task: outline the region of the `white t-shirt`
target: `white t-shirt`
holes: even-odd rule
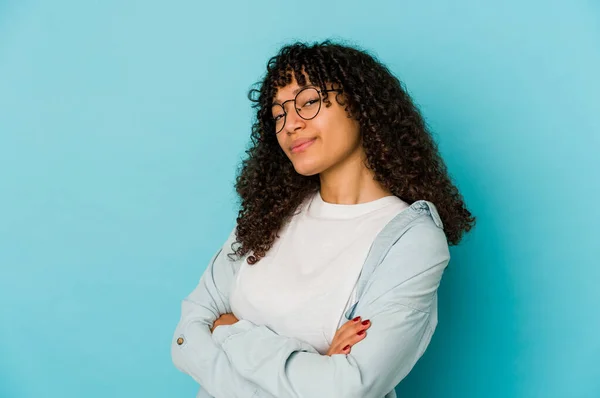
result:
[[[309,344],[322,354],[326,353],[338,328],[342,323],[344,313],[352,302],[356,284],[370,247],[376,236],[390,220],[410,205],[395,196],[389,196],[365,203],[350,205],[331,204],[324,201],[318,191],[301,205],[289,222],[280,230],[279,235],[265,257],[252,266],[243,261],[233,283],[230,301],[233,313],[239,319],[245,319],[259,325],[265,325],[278,334],[299,339]]]

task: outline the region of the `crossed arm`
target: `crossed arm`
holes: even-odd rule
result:
[[[299,397],[306,398],[318,396],[341,397],[381,398],[390,391],[407,375],[428,345],[435,326],[431,321],[429,310],[435,298],[442,274],[449,260],[448,248],[443,234],[431,237],[432,230],[417,225],[395,244],[373,274],[357,307],[355,313],[370,321],[369,338],[354,347],[350,355],[321,355],[311,346],[296,339],[278,335],[263,325],[255,325],[245,319],[230,325],[221,325],[211,334],[212,325],[221,315],[231,312],[228,299],[234,269],[226,254],[228,243],[214,256],[196,288],[183,302],[181,319],[176,329],[172,346],[173,361],[178,368],[191,376],[215,397]]]

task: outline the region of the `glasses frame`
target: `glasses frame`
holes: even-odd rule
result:
[[[315,118],[320,112],[323,101],[322,93],[332,92],[336,92],[340,93],[344,90],[340,89],[332,89],[320,90],[313,86],[308,86],[303,88],[297,93],[293,99],[287,100],[280,104],[274,102],[273,106],[278,104],[283,110],[283,118],[284,116],[283,124],[280,130],[278,130],[274,133],[277,134],[284,130],[287,119],[287,115],[288,113],[285,108],[285,104],[288,102],[294,102],[294,109],[297,115],[304,120],[311,120]],[[315,115],[310,118],[306,118],[301,115],[300,114],[296,105],[296,100],[299,95],[306,90],[314,90],[318,93],[319,97],[319,107]],[[276,123],[273,119],[274,127],[275,131],[276,129]]]

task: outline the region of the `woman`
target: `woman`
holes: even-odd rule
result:
[[[448,244],[457,244],[475,222],[448,175],[445,166],[418,110],[399,82],[386,67],[364,51],[326,41],[312,45],[297,43],[283,47],[268,63],[267,72],[259,88],[250,92],[258,115],[252,131],[252,143],[235,184],[241,201],[237,224],[222,248],[214,255],[195,290],[183,301],[181,318],[172,343],[173,362],[202,385],[200,397],[395,397],[394,387],[407,375],[428,345],[437,323],[437,289],[450,258]]]

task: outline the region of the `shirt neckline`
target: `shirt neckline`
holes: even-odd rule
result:
[[[332,219],[350,219],[362,216],[381,209],[395,203],[403,203],[400,199],[393,195],[386,196],[372,201],[356,204],[335,204],[323,201],[320,190],[318,190],[313,196],[308,206],[307,213],[310,217]]]

